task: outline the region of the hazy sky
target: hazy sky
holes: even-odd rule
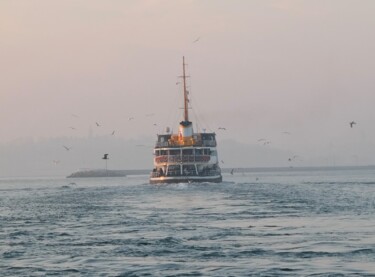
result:
[[[91,128],[93,135],[104,135],[116,130],[116,136],[126,138],[153,136],[167,125],[176,129],[181,116],[181,87],[176,83],[181,72],[183,54],[188,64],[189,83],[193,107],[198,119],[192,118],[200,127],[218,132],[218,140],[232,139],[243,143],[256,144],[259,138],[265,137],[271,141],[273,147],[311,154],[337,148],[347,150],[350,156],[375,155],[375,82],[375,1],[369,0],[292,1],[288,0],[263,1],[235,0],[122,0],[66,0],[62,1],[40,0],[0,0],[0,142],[7,142],[24,137],[41,138],[67,136],[85,137]],[[351,120],[358,122],[353,128],[348,127]],[[227,127],[226,132],[216,130],[220,126]],[[97,128],[95,121],[103,125]],[[375,163],[375,158],[366,159]]]

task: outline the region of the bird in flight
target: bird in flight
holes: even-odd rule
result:
[[[270,141],[266,141],[262,144],[265,145],[267,145],[271,143]]]
[[[200,37],[196,38],[193,42],[194,43],[198,42],[200,39]]]
[[[234,169],[232,169],[230,173],[232,176],[234,172]]]
[[[115,130],[111,133],[112,137],[115,133]]]
[[[71,126],[72,127],[68,127],[71,128],[69,129],[76,130],[76,128]]]
[[[290,162],[300,157],[297,155],[295,155],[287,160]]]
[[[224,127],[219,127],[218,130],[226,130],[226,128]]]
[[[103,158],[101,158],[105,160],[109,159],[108,156],[110,154],[104,154]]]
[[[349,123],[351,128],[353,128],[353,125],[357,124],[357,123],[353,121]]]
[[[64,145],[63,146],[68,152],[71,148],[72,147],[68,147]]]
[[[263,141],[267,141],[266,140],[265,138],[260,138],[262,139],[258,139],[259,142]]]
[[[53,163],[56,165],[60,163],[60,161],[58,160],[53,160]]]
[[[134,119],[134,117],[129,117],[128,119],[129,121]]]
[[[95,122],[96,126],[98,127],[102,126],[97,122]]]
[[[283,134],[290,135],[290,132],[286,131],[282,132]]]

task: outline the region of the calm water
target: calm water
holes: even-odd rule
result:
[[[363,170],[352,170],[271,172],[224,175],[225,182],[218,184],[201,184],[149,185],[146,176],[129,176],[125,178],[103,179],[0,179],[0,276],[332,276],[375,276],[375,171]]]

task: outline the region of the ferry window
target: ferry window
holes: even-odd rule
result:
[[[204,155],[210,155],[210,149],[208,148],[203,150]]]
[[[183,149],[183,151],[182,149],[183,153],[182,151],[183,155],[193,155],[193,149]]]
[[[164,137],[160,137],[160,142],[164,142]]]
[[[167,150],[161,150],[160,153],[160,155],[167,155]]]
[[[211,155],[213,156],[217,156],[217,151],[213,150],[212,152],[211,150]]]
[[[183,171],[185,175],[194,175],[196,174],[195,167],[192,165],[184,165],[183,167]]]
[[[155,153],[156,156],[159,156],[160,155],[160,151],[158,150],[156,150]]]
[[[195,149],[195,154],[198,155],[202,155],[202,149]]]
[[[176,149],[168,151],[170,152],[170,155],[180,155],[180,150]]]

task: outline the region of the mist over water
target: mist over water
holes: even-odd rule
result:
[[[223,276],[373,276],[375,272],[375,176],[374,170],[358,169],[348,170],[295,170],[224,174],[224,183],[148,185],[148,176],[130,176],[123,178],[70,179],[52,178],[39,178],[0,179],[0,276]]]

